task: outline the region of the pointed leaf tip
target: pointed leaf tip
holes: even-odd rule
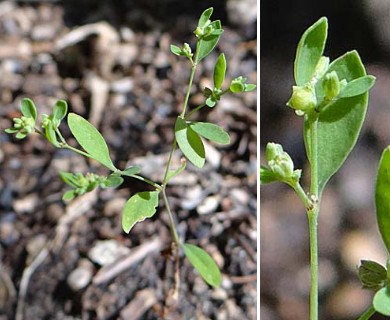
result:
[[[71,131],[77,141],[86,152],[93,158],[113,171],[117,170],[114,165],[109,155],[109,151],[106,143],[104,139],[98,130],[90,123],[85,119],[78,115],[73,113],[69,113],[68,118],[68,124]]]

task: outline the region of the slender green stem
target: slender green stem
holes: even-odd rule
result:
[[[144,182],[154,187],[160,191],[164,190],[163,189],[162,186],[142,176],[134,174],[135,175],[131,175],[131,177],[132,177],[139,180]]]
[[[191,69],[187,92],[185,98],[183,106],[183,109],[180,116],[183,118],[184,118],[190,95],[193,81],[197,65],[198,61],[199,50],[199,44],[200,42],[198,41],[196,46],[196,50],[194,58]]]
[[[202,103],[202,104],[198,106],[188,113],[184,118],[184,120],[188,120],[193,114],[201,109],[207,105],[204,103]]]
[[[293,183],[295,184],[290,184],[290,185],[294,190],[303,203],[306,209],[309,210],[312,206],[312,202],[309,198],[306,193],[303,189],[301,185],[298,183]]]
[[[178,247],[180,246],[180,242],[176,229],[174,218],[171,210],[169,204],[169,202],[166,195],[165,188],[163,188],[162,191],[163,198],[165,206],[167,210],[170,221],[170,224],[171,230],[174,240]]]
[[[318,231],[317,225],[318,217],[318,207],[314,206],[313,210],[308,210],[309,233],[310,249],[310,267],[311,277],[310,300],[310,320],[318,320]]]
[[[309,228],[310,250],[310,265],[311,277],[310,300],[310,320],[318,320],[318,216],[319,212],[318,181],[318,118],[317,116],[313,119],[309,119],[311,128],[310,129],[310,154],[311,180],[310,191],[312,199],[314,202],[312,207],[307,212],[308,216]]]
[[[167,183],[167,179],[171,163],[174,151],[175,151],[176,147],[177,144],[176,139],[174,139],[168,159],[167,163],[163,180],[162,185],[164,189]]]
[[[376,311],[374,309],[372,305],[357,319],[360,320],[366,320],[370,319],[372,315],[374,315]]]

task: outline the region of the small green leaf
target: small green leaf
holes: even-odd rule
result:
[[[62,200],[67,201],[69,201],[73,199],[73,197],[74,199],[76,195],[74,190],[69,190],[65,192],[62,198]]]
[[[205,282],[214,287],[220,286],[221,282],[221,274],[219,268],[215,262],[208,253],[201,248],[192,244],[184,243],[182,246],[185,254],[188,259],[193,266],[199,273],[201,275]]]
[[[47,124],[44,129],[45,129],[45,135],[48,141],[54,145],[54,146],[59,147],[59,142],[58,144],[56,133],[53,127],[53,123],[51,122]],[[52,121],[51,119],[50,121]]]
[[[260,184],[266,184],[274,182],[278,180],[274,173],[268,168],[263,166],[261,166],[260,169]]]
[[[69,113],[68,118],[68,124],[71,131],[74,136],[78,142],[85,151],[87,151],[90,156],[113,171],[117,170],[112,162],[109,155],[109,151],[106,143],[104,139],[97,129],[90,123],[79,115],[73,113]]]
[[[364,76],[353,80],[347,83],[346,87],[342,91],[339,95],[338,97],[340,98],[344,98],[356,96],[364,93],[371,89],[374,84],[375,84],[375,79],[377,79],[373,76],[369,75],[368,76]]]
[[[297,86],[302,86],[309,82],[313,76],[318,63],[323,53],[327,36],[327,29],[328,25],[326,17],[322,17],[305,31],[300,40],[297,49],[296,56],[294,64],[294,75]]]
[[[390,254],[390,147],[387,147],[383,152],[380,161],[377,176],[375,191],[375,199],[376,213],[378,225],[382,238],[387,249]]]
[[[137,174],[140,172],[141,172],[141,168],[138,166],[131,166],[122,171],[119,171],[119,172],[121,175],[130,176]]]
[[[166,183],[167,182],[173,178],[181,173],[186,167],[186,162],[185,158],[182,158],[180,167],[175,170],[170,170],[167,175],[166,179]]]
[[[390,287],[388,286],[383,288],[376,292],[373,299],[373,306],[375,310],[376,311],[381,314],[386,316],[390,316]]]
[[[213,8],[211,7],[207,9],[201,14],[201,15],[198,22],[198,26],[199,28],[203,28],[208,20],[209,20],[212,14],[213,10]]]
[[[214,78],[214,84],[215,88],[221,88],[222,85],[225,78],[226,68],[226,62],[225,55],[222,53],[221,53],[218,58],[215,64],[214,71],[213,80]]]
[[[212,34],[205,37],[199,40],[197,48],[198,52],[198,62],[200,61],[208,55],[214,49],[218,42],[220,38],[223,31],[221,28],[221,24],[219,20],[216,20],[210,24],[214,29],[221,30],[221,33],[216,35],[217,34]]]
[[[228,144],[230,143],[230,139],[229,135],[224,129],[217,125],[211,123],[201,122],[194,122],[189,124],[190,128],[200,135],[209,140],[221,144]]]
[[[23,132],[19,132],[14,136],[18,139],[24,139],[27,135],[28,134]]]
[[[364,288],[376,290],[382,288],[386,281],[387,277],[387,270],[383,266],[376,262],[367,260],[362,260],[360,265],[358,271],[359,278]]]
[[[232,93],[237,93],[244,92],[245,89],[245,85],[243,83],[239,82],[232,82],[229,88]]]
[[[244,90],[245,92],[249,92],[252,91],[256,89],[256,85],[254,84],[245,84],[244,87],[245,87]]]
[[[15,128],[11,127],[12,128],[8,128],[4,130],[6,133],[12,134],[18,132],[20,129]]]
[[[68,109],[67,102],[63,100],[58,100],[55,105],[53,111],[53,118],[59,121],[59,122],[63,119],[65,118],[66,114]]]
[[[173,45],[171,43],[170,48],[171,52],[176,55],[178,56],[182,55],[182,52],[181,48],[177,47],[179,46]]]
[[[105,188],[112,187],[110,188],[115,188],[119,186],[123,183],[124,179],[117,174],[112,174],[108,176],[104,182],[103,187]]]
[[[74,188],[80,187],[79,181],[75,174],[68,172],[64,172],[62,171],[59,173],[61,178],[65,183]]]
[[[176,140],[181,150],[191,163],[200,168],[204,166],[205,160],[205,152],[204,147],[202,141],[196,132],[194,132],[191,128],[187,126],[186,122],[180,117],[178,117],[175,124],[175,134]]]
[[[21,109],[22,113],[25,117],[29,117],[34,119],[35,121],[37,118],[37,111],[36,107],[34,103],[31,99],[27,98],[24,98],[21,103]]]
[[[215,106],[216,104],[216,99],[215,101],[214,97],[208,97],[205,102],[207,106],[211,108]]]
[[[131,229],[135,224],[153,216],[156,212],[156,208],[158,205],[158,199],[159,191],[146,191],[137,193],[130,198],[126,203],[123,210],[122,221],[122,227],[125,232],[129,233]]]

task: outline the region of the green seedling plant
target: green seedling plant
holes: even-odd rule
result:
[[[303,117],[303,137],[307,156],[310,168],[310,184],[308,190],[304,189],[300,182],[302,170],[295,168],[293,161],[289,155],[279,143],[268,143],[266,147],[266,155],[267,165],[260,166],[260,184],[266,184],[277,181],[284,183],[292,187],[302,201],[307,213],[309,227],[311,284],[310,289],[310,320],[318,320],[318,236],[317,232],[321,203],[321,196],[328,181],[340,168],[355,145],[364,120],[368,104],[368,92],[375,82],[375,77],[367,74],[358,52],[350,51],[331,62],[329,58],[323,55],[327,37],[328,23],[326,18],[322,17],[305,31],[298,44],[294,65],[294,72],[295,84],[292,89],[292,95],[286,105],[293,109],[297,115]]]
[[[23,99],[21,105],[22,116],[13,120],[13,127],[4,130],[8,133],[15,134],[17,139],[22,139],[30,134],[37,133],[44,137],[56,148],[68,149],[88,158],[92,158],[112,172],[105,176],[89,173],[60,172],[60,176],[65,183],[71,187],[63,196],[63,200],[68,201],[98,187],[105,188],[121,186],[124,176],[140,180],[151,186],[152,190],[146,190],[132,195],[124,205],[122,217],[122,228],[125,233],[129,233],[135,224],[155,215],[161,198],[169,217],[171,234],[173,239],[173,250],[177,262],[179,254],[177,250],[181,250],[206,283],[212,286],[219,286],[221,282],[221,273],[216,263],[205,250],[180,238],[177,231],[174,213],[171,209],[166,193],[166,189],[170,180],[186,169],[187,161],[200,169],[204,166],[206,157],[203,139],[225,145],[230,143],[229,134],[221,127],[213,123],[190,120],[192,116],[204,108],[214,108],[222,97],[228,93],[240,93],[254,90],[256,85],[246,83],[246,78],[241,76],[234,79],[227,86],[225,79],[227,65],[224,53],[219,55],[215,63],[213,75],[214,88],[205,88],[203,92],[205,101],[188,112],[188,103],[196,70],[199,63],[214,50],[223,32],[220,20],[210,21],[213,8],[209,8],[202,13],[195,31],[196,43],[194,53],[188,43],[181,46],[171,45],[171,52],[188,60],[191,68],[187,90],[181,112],[177,117],[174,127],[175,138],[172,144],[165,170],[165,174],[159,182],[153,181],[142,175],[142,166],[132,166],[122,169],[117,168],[111,158],[107,144],[98,129],[81,116],[74,113],[68,113],[68,107],[66,102],[62,100],[57,101],[50,115],[42,115],[42,120],[39,126],[38,120],[37,109],[33,101],[28,98]],[[69,145],[60,130],[60,125],[65,118],[71,133],[82,149]],[[172,168],[173,155],[178,146],[184,156],[179,167]],[[179,281],[178,274],[175,278],[177,288]]]

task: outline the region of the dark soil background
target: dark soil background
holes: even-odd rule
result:
[[[385,265],[387,256],[376,225],[373,194],[377,166],[383,149],[390,144],[390,97],[388,89],[390,85],[390,5],[389,1],[372,0],[358,1],[349,0],[333,1],[271,1],[263,2],[261,17],[261,113],[260,117],[261,153],[265,150],[266,143],[270,141],[281,143],[293,158],[297,168],[308,169],[302,138],[302,120],[290,109],[285,106],[290,96],[293,83],[293,63],[298,42],[303,32],[321,16],[328,16],[329,31],[325,54],[333,60],[347,51],[357,49],[369,72],[377,77],[376,85],[371,91],[367,116],[357,145],[341,169],[332,179],[323,196],[322,210],[319,222],[320,276],[320,318],[340,320],[355,319],[370,305],[372,292],[363,290],[357,276],[357,267],[362,259],[371,259]],[[285,319],[308,319],[309,263],[308,227],[304,208],[292,190],[280,184],[261,187],[261,320]],[[377,315],[371,319],[385,319]]]
[[[70,203],[61,201],[62,194],[68,189],[58,176],[58,170],[81,172],[107,173],[104,168],[71,152],[56,149],[38,135],[32,135],[21,141],[3,133],[3,129],[11,126],[12,118],[20,116],[20,100],[26,96],[34,100],[41,114],[50,112],[57,99],[67,99],[70,110],[89,119],[104,135],[116,166],[141,165],[143,175],[161,181],[173,137],[173,125],[184,99],[189,73],[188,63],[170,53],[169,44],[194,43],[192,32],[202,11],[210,6],[216,7],[212,18],[221,20],[225,31],[217,50],[201,64],[197,73],[190,108],[198,105],[203,99],[200,90],[211,82],[213,65],[219,51],[224,51],[228,62],[228,80],[241,75],[247,76],[250,83],[257,83],[256,66],[256,1],[138,1],[83,1],[55,2],[5,1],[0,3],[0,129],[0,319],[68,319],[256,319],[256,256],[257,249],[256,178],[256,92],[223,98],[215,109],[202,112],[197,119],[215,122],[230,132],[232,143],[227,146],[207,145],[207,160],[204,169],[198,170],[189,164],[184,173],[172,181],[167,194],[177,218],[180,236],[204,248],[214,257],[223,273],[223,281],[220,288],[213,289],[206,285],[185,259],[180,258],[181,284],[178,302],[168,295],[173,283],[174,264],[169,253],[171,240],[167,215],[162,205],[154,217],[136,225],[128,236],[121,229],[121,209],[130,195],[149,188],[143,183],[129,179],[117,190],[107,189],[89,193]],[[73,143],[67,128],[63,126],[64,135]],[[174,161],[179,161],[181,155],[177,151]]]

